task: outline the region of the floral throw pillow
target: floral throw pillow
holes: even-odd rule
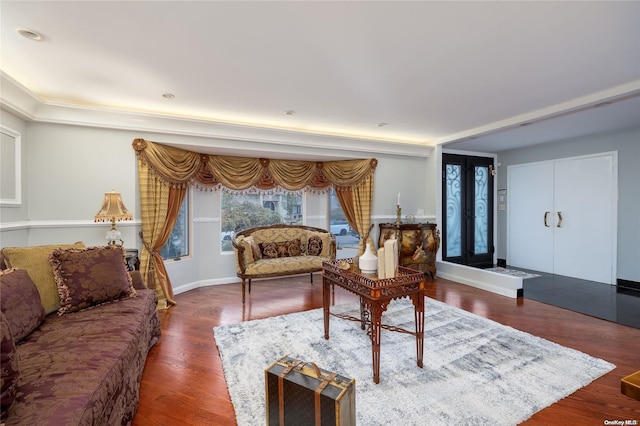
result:
[[[122,247],[110,246],[103,247],[91,247],[83,249],[62,249],[53,251],[50,256],[50,261],[53,268],[54,275],[60,298],[60,307],[58,311],[58,316],[81,310],[112,301],[135,296],[136,292],[132,284],[132,280],[126,268],[125,253]]]
[[[38,290],[26,270],[16,269],[9,269],[0,273],[0,309],[7,319],[13,337],[16,343],[20,342],[34,330],[44,321],[45,313]]]
[[[260,246],[262,258],[269,259],[278,257],[278,248],[277,243],[260,243]]]
[[[323,239],[318,236],[311,236],[308,240],[307,253],[311,256],[320,256],[323,250]]]
[[[262,258],[276,258],[297,256],[301,254],[301,246],[302,248],[301,240],[299,238],[288,241],[268,243],[264,243],[260,244]]]

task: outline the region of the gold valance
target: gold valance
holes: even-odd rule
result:
[[[132,146],[140,160],[164,183],[172,187],[185,187],[192,183],[202,187],[214,187],[223,186],[234,191],[241,191],[253,188],[264,190],[279,188],[290,191],[327,188],[331,186],[338,190],[349,190],[364,183],[374,172],[378,161],[374,158],[366,159],[319,162],[295,160],[285,160],[202,154],[152,142],[141,139],[135,139]]]

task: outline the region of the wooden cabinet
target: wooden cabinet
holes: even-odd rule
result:
[[[399,265],[401,266],[428,273],[434,278],[436,274],[436,254],[440,245],[440,233],[436,228],[436,224],[430,223],[407,224],[381,223],[379,226],[379,242],[378,246],[382,247],[387,239],[395,238],[398,240],[399,260]]]

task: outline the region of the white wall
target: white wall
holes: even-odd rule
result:
[[[93,218],[100,206],[104,192],[115,190],[122,193],[123,201],[134,217],[134,222],[119,222],[117,226],[122,232],[126,247],[142,249],[138,234],[140,227],[140,205],[137,174],[137,160],[131,145],[133,140],[140,137],[151,141],[209,147],[218,146],[219,141],[200,137],[56,124],[28,122],[3,111],[1,123],[23,134],[23,205],[18,208],[0,207],[0,246],[17,246],[82,241],[89,245],[102,245],[109,225],[105,223],[94,223]],[[179,261],[167,261],[167,268],[177,293],[203,285],[232,282],[236,280],[233,254],[220,252],[220,192],[191,190],[192,222],[191,255]],[[427,216],[435,217],[435,200],[432,196],[433,174],[431,158],[385,154],[378,154],[373,205],[374,222],[378,223],[394,219],[397,193],[401,191],[403,214],[414,214],[422,208]],[[306,200],[305,208],[309,218],[307,225],[326,227],[326,196],[313,195]],[[319,155],[325,158],[333,153],[316,148],[308,149],[300,146],[288,148],[289,152],[301,153],[311,159]],[[365,152],[342,152],[341,157],[364,158],[372,155]],[[248,145],[253,151],[259,143],[239,141],[235,144]],[[264,143],[261,148],[266,152],[273,152],[275,148]]]

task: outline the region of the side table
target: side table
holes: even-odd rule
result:
[[[353,259],[341,259],[343,260],[324,261],[322,270],[323,284],[324,339],[329,339],[329,316],[333,315],[343,319],[359,321],[363,330],[368,326],[367,333],[370,337],[372,346],[372,357],[373,379],[374,383],[378,384],[380,380],[380,363],[381,329],[405,333],[416,337],[416,359],[418,367],[423,368],[424,324],[424,300],[425,276],[422,272],[402,267],[398,268],[396,276],[391,278],[378,279],[376,274],[369,274],[361,272],[353,263]],[[412,301],[415,313],[415,332],[387,325],[382,323],[382,316],[391,301],[408,296]],[[360,296],[360,318],[330,313],[330,294],[332,286],[338,286]]]

